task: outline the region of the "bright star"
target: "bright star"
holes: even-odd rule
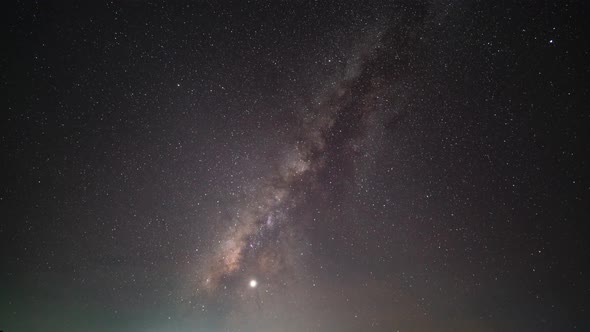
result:
[[[251,279],[249,284],[251,288],[255,288],[257,285],[257,281],[253,279]]]

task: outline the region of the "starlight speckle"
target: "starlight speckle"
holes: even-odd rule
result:
[[[0,321],[2,331],[157,331],[325,332],[444,331],[590,331],[587,275],[589,210],[588,141],[588,54],[585,1],[515,4],[510,2],[393,0],[373,1],[295,1],[194,1],[188,6],[177,1],[88,1],[74,6],[60,1],[8,1],[0,82],[4,111],[0,131],[2,150],[0,200],[2,257]]]

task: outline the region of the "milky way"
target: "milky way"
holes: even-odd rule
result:
[[[318,185],[316,178],[326,162],[326,155],[336,153],[331,149],[340,148],[334,142],[341,145],[348,142],[367,129],[368,119],[376,107],[375,100],[383,89],[381,85],[386,76],[400,73],[399,67],[395,67],[396,72],[391,73],[392,67],[384,68],[394,63],[385,59],[384,54],[380,54],[383,41],[383,33],[375,33],[367,38],[373,41],[368,48],[361,49],[361,55],[357,55],[348,60],[343,76],[332,84],[332,88],[317,97],[317,101],[301,110],[296,126],[296,140],[279,159],[276,170],[261,181],[249,195],[247,201],[236,209],[236,214],[219,240],[219,245],[204,267],[203,287],[213,291],[227,278],[253,268],[243,267],[245,259],[255,264],[254,271],[272,280],[271,275],[290,268],[288,256],[292,254],[294,248],[276,246],[272,242],[290,227],[302,222],[289,217],[289,210],[297,208],[305,192],[314,190]],[[395,58],[395,64],[403,65],[405,59]],[[381,72],[376,72],[375,64],[379,64]]]

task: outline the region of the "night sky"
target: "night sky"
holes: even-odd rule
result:
[[[198,2],[129,0],[108,2],[26,1],[4,4],[0,89],[2,99],[0,215],[0,331],[236,331],[251,332],[474,331],[590,331],[589,179],[586,174],[590,152],[588,11],[583,2],[429,1],[206,1]]]

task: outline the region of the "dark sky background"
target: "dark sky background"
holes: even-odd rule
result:
[[[0,204],[1,223],[0,330],[7,331],[477,331],[589,331],[589,183],[586,174],[589,153],[588,12],[579,2],[423,1],[275,1],[196,2],[136,1],[103,2],[22,1],[4,5],[1,75],[3,110],[0,137],[2,153]]]

